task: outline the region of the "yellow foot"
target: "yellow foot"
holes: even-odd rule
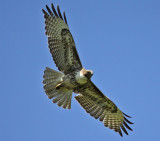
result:
[[[58,89],[60,89],[62,83],[58,83],[60,84],[57,84],[55,88]]]

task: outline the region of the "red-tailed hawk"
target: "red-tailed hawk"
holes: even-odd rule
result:
[[[68,26],[66,16],[64,11],[63,16],[62,16],[58,5],[57,8],[57,13],[52,3],[51,5],[51,10],[47,5],[46,7],[48,14],[43,8],[42,10],[44,14],[45,22],[45,32],[48,37],[48,46],[52,55],[54,61],[60,72],[58,72],[47,67],[45,71],[43,76],[44,80],[43,82],[45,91],[49,99],[53,99],[53,103],[57,103],[57,105],[66,108],[71,109],[71,100],[73,92],[79,95],[75,96],[75,98],[79,103],[86,111],[88,113],[96,119],[98,119],[104,123],[104,126],[108,127],[119,133],[122,136],[121,128],[127,136],[129,134],[125,128],[132,130],[127,124],[134,124],[125,117],[131,118],[124,113],[107,97],[99,90],[91,80],[92,74],[93,76],[93,71],[89,70],[85,70],[81,63],[79,56],[77,52],[75,43]]]

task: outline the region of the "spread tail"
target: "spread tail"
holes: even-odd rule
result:
[[[43,78],[44,78],[43,82],[44,86],[45,87],[43,87],[49,99],[53,99],[53,103],[57,103],[58,106],[62,106],[61,107],[70,109],[71,107],[72,90],[70,90],[64,87],[60,87],[59,89],[56,88],[58,84],[59,85],[62,81],[62,77],[63,79],[64,74],[60,72],[58,72],[47,67],[46,66],[46,70],[44,72]]]

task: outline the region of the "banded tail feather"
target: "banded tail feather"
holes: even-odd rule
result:
[[[44,80],[43,81],[44,87],[43,87],[49,99],[53,99],[53,103],[57,103],[58,106],[69,109],[71,108],[71,102],[72,94],[72,90],[68,90],[67,88],[61,87],[58,89],[56,89],[57,84],[59,84],[61,82],[64,75],[63,73],[56,71],[47,67],[46,68],[43,76]]]

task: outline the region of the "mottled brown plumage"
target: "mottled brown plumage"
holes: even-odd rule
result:
[[[98,89],[90,79],[93,75],[93,71],[85,70],[82,65],[78,54],[76,48],[74,40],[68,26],[66,16],[64,11],[63,16],[62,15],[59,6],[57,6],[57,12],[52,3],[51,5],[51,10],[47,5],[46,8],[48,13],[44,10],[42,10],[44,14],[46,35],[48,36],[48,46],[52,55],[54,61],[60,72],[55,71],[49,68],[44,71],[44,89],[49,99],[53,99],[53,103],[57,103],[57,105],[66,108],[71,109],[71,102],[72,92],[79,94],[75,98],[79,103],[86,111],[88,113],[96,119],[98,119],[104,123],[104,126],[108,127],[119,133],[122,137],[122,130],[128,135],[126,128],[132,131],[128,124],[134,124],[128,120],[127,117],[130,118],[129,116],[125,114],[107,97]]]
[[[72,70],[73,66],[72,68],[73,65],[75,69],[76,68],[80,70],[82,69],[82,66],[76,49],[74,40],[70,32],[68,27],[66,17],[64,13],[64,19],[65,19],[64,21],[60,12],[59,6],[57,6],[58,15],[55,9],[53,4],[51,4],[53,12],[50,10],[48,6],[46,6],[48,13],[44,10],[43,10],[45,21],[46,26],[45,27],[46,32],[45,32],[48,37],[48,43],[50,51],[58,69],[66,74],[70,72],[70,71],[74,71]]]

